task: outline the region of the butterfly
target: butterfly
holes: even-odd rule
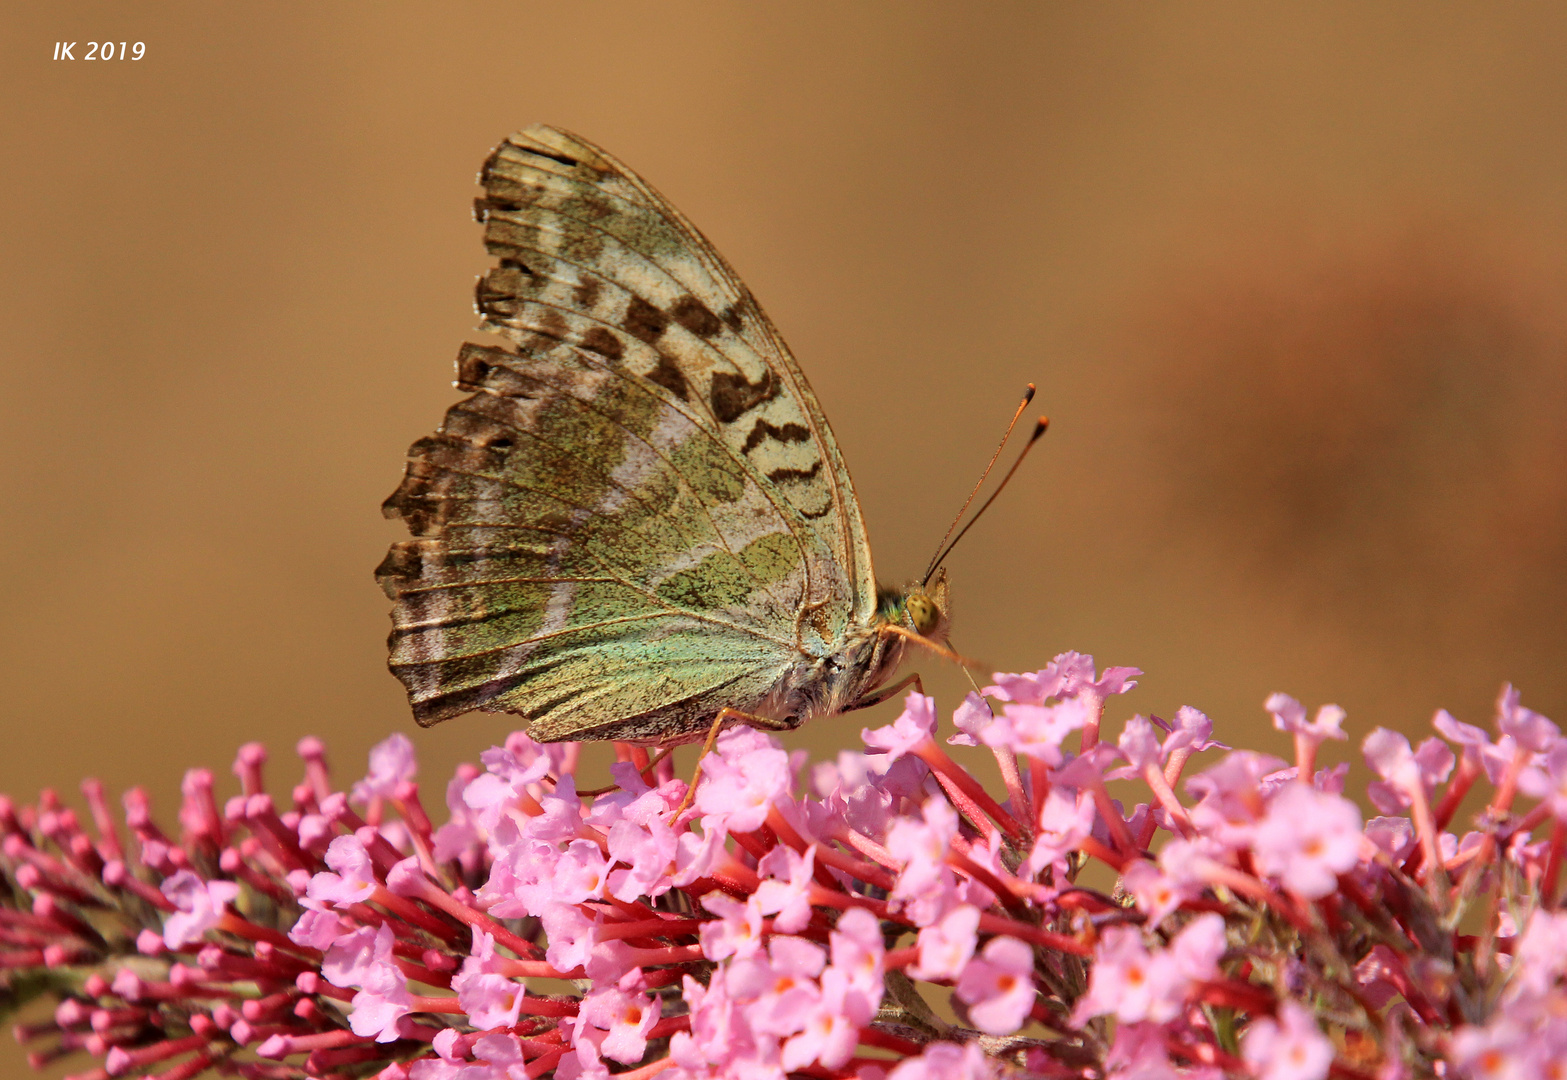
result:
[[[407,524],[412,539],[394,543],[375,575],[394,604],[389,667],[405,685],[416,721],[426,726],[474,709],[521,714],[536,740],[615,740],[663,746],[699,739],[718,718],[782,730],[881,701],[908,683],[889,683],[911,642],[941,649],[949,627],[945,572],[905,588],[877,588],[861,513],[847,469],[818,401],[776,329],[725,260],[682,214],[625,165],[583,138],[540,124],[510,137],[485,162],[475,211],[496,264],[476,285],[477,309],[499,344],[464,344],[457,357],[458,388],[471,394],[448,411],[441,429],[411,446],[404,479],[382,509]]]

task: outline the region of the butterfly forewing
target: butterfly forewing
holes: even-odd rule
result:
[[[387,513],[404,518],[415,538],[395,545],[377,575],[395,600],[392,661],[423,724],[477,708],[523,713],[537,738],[687,738],[722,706],[757,707],[788,667],[838,648],[850,626],[866,620],[875,593],[857,505],[830,432],[803,378],[758,307],[710,245],[642,181],[597,148],[551,128],[532,128],[499,147],[484,170],[486,244],[499,261],[477,291],[486,327],[510,340],[514,349],[468,345],[459,356],[459,384],[473,395],[452,408],[440,432],[413,445],[404,485],[387,501]]]

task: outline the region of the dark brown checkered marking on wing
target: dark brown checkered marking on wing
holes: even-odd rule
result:
[[[619,338],[603,327],[592,327],[582,337],[581,346],[592,351],[611,361],[619,361],[623,356],[623,346]]]
[[[722,423],[732,423],[753,408],[777,396],[779,389],[778,381],[772,371],[768,369],[756,383],[750,383],[743,374],[719,371],[712,376],[709,397],[714,416]]]
[[[596,305],[601,291],[601,280],[595,276],[584,274],[573,290],[573,300],[582,311],[589,311]]]
[[[686,295],[677,300],[670,308],[669,315],[680,325],[693,334],[705,339],[715,336],[723,329],[724,323],[699,300],[694,296]]]
[[[806,470],[794,468],[778,468],[767,473],[768,479],[774,483],[779,484],[789,481],[801,481],[814,479],[820,471],[821,463],[819,459]]]
[[[626,314],[623,321],[623,327],[628,334],[650,345],[655,344],[663,334],[669,322],[669,316],[641,297],[634,295],[629,300]]]
[[[810,430],[802,425],[792,422],[777,426],[759,418],[753,426],[742,447],[742,452],[749,454],[769,438],[785,443],[804,442],[810,440]]]

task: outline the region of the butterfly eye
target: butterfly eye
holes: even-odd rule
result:
[[[927,596],[917,594],[908,597],[904,605],[914,630],[921,635],[927,635],[936,628],[940,620],[940,611],[933,599]]]

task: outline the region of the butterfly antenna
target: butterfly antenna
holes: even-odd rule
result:
[[[982,516],[1004,489],[1032,448],[1047,430],[1049,422],[1048,417],[1040,417],[1026,444],[995,490],[950,542],[941,550],[922,580],[922,585],[928,583],[929,579],[966,533]],[[1023,404],[1026,405],[1028,399],[1026,397]],[[1008,434],[1012,429],[1009,425]],[[1016,417],[1013,422],[1015,426]]]
[[[939,554],[952,535],[998,459],[1019,419],[1035,395],[1037,389],[1033,383],[1029,383],[1011,421],[1010,421],[996,450],[937,547]],[[938,554],[930,563],[922,580],[922,584],[928,581],[940,564],[942,556]]]

